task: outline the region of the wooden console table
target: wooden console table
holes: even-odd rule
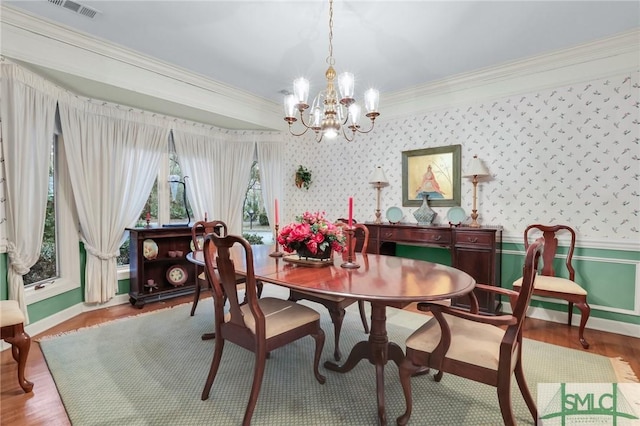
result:
[[[461,226],[457,227],[439,226],[419,226],[415,224],[382,224],[366,223],[370,233],[369,238],[368,253],[395,255],[396,244],[447,248],[451,254],[452,266],[469,274],[479,283],[497,286],[501,286],[501,257],[502,231],[500,227],[490,228],[486,227],[476,228]],[[481,310],[488,313],[495,314],[501,312],[501,306],[499,298],[482,291],[475,290]],[[461,299],[453,302],[462,305],[469,304]]]

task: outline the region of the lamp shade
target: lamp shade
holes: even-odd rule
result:
[[[472,177],[476,176],[478,177],[491,175],[488,170],[481,160],[477,158],[477,155],[474,155],[469,167],[466,171],[467,172],[464,177]]]
[[[370,178],[369,181],[370,184],[388,184],[388,181],[383,170],[380,166],[377,166]]]

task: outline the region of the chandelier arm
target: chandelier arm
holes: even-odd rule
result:
[[[289,130],[290,134],[297,137],[300,136],[304,135],[310,128],[308,127],[304,128],[306,129],[300,133],[294,133],[290,124],[289,126]]]
[[[348,127],[352,130],[352,134],[351,139],[348,135],[345,129],[346,129],[346,126],[342,126],[342,130],[343,136],[347,142],[352,142],[355,138],[355,132],[351,126]]]
[[[309,129],[313,129],[313,126],[308,125],[305,121],[304,116],[304,115],[301,111],[300,113],[300,121],[303,126],[308,130]],[[305,131],[306,133],[306,130]]]

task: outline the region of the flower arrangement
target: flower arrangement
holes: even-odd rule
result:
[[[324,216],[324,212],[316,212],[314,213],[306,212],[301,216],[297,216],[295,222],[289,224],[282,228],[277,237],[278,243],[282,246],[284,251],[290,253],[296,250],[299,254],[308,252],[314,255],[325,252],[330,252],[329,248],[334,251],[339,252],[343,252],[346,246],[346,238],[341,228],[328,221]]]

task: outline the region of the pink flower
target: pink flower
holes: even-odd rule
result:
[[[312,213],[307,211],[296,218],[296,222],[291,223],[282,228],[277,237],[278,242],[286,252],[291,252],[306,247],[311,253],[316,254],[329,248],[338,252],[343,252],[345,247],[346,239],[341,228],[328,221],[324,216],[325,212],[318,212]]]

